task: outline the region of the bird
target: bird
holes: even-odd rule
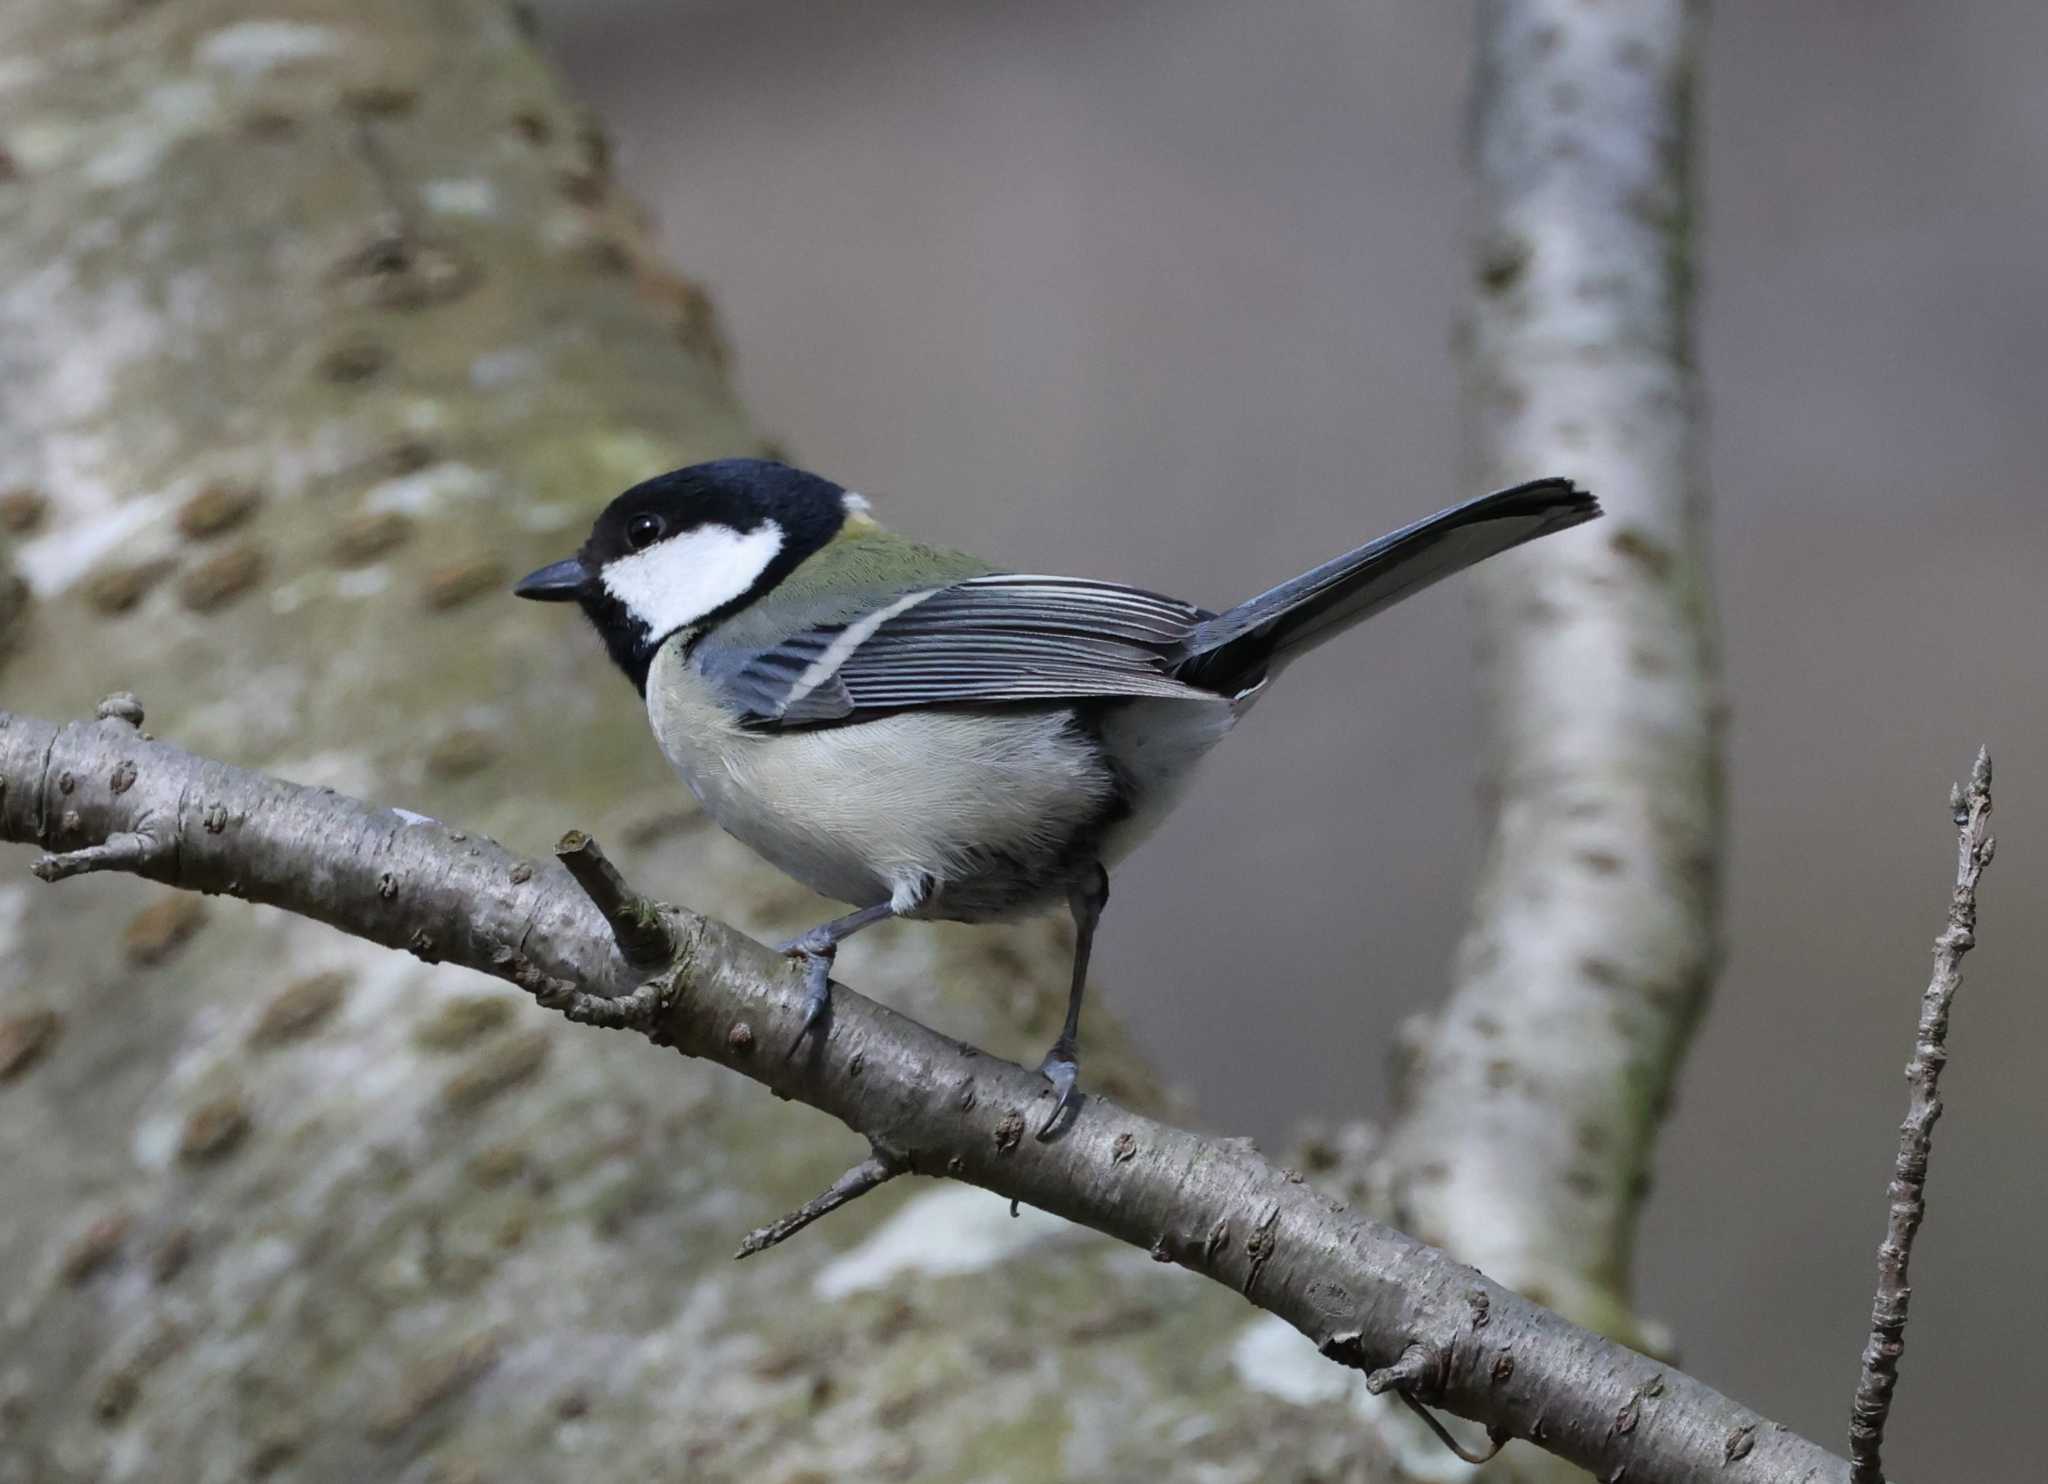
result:
[[[853,908],[781,945],[804,968],[805,1016],[791,1051],[813,1032],[829,1037],[830,969],[840,943],[890,918],[989,922],[1067,908],[1076,938],[1064,1025],[1038,1068],[1055,1095],[1041,1138],[1078,1102],[1080,1006],[1110,872],[1178,801],[1198,764],[1294,660],[1384,608],[1486,558],[1598,517],[1598,501],[1566,478],[1541,478],[1461,503],[1376,539],[1220,612],[1116,582],[1014,571],[885,528],[859,493],[779,461],[730,457],[672,470],[633,485],[602,509],[578,553],[529,573],[512,590],[525,599],[578,604],[614,662],[642,695],[659,749],[716,824],[799,883]]]

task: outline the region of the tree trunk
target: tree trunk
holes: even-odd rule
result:
[[[1721,698],[1711,598],[1692,333],[1692,103],[1704,10],[1687,0],[1601,8],[1550,0],[1494,0],[1482,6],[1471,147],[1479,196],[1473,307],[1466,335],[1468,450],[1477,487],[1565,473],[1594,490],[1608,515],[1581,535],[1540,543],[1476,571],[1491,837],[1447,1004],[1409,1031],[1399,1105],[1378,1177],[1391,1220],[1582,1324],[1645,1346],[1628,1290],[1636,1214],[1648,1186],[1655,1135],[1716,962],[1721,838]]]
[[[1198,1465],[1219,1481],[1328,1473],[1355,1443],[1338,1427],[1274,1426],[1275,1397],[1338,1398],[1311,1346],[1233,1357],[1248,1311],[1218,1289],[975,1191],[902,1183],[737,1269],[739,1234],[810,1195],[858,1153],[853,1140],[711,1067],[624,1038],[564,1028],[513,992],[267,911],[100,876],[45,896],[13,849],[0,900],[0,1480],[301,1478],[1148,1479]],[[143,696],[149,728],[195,750],[474,824],[529,852],[576,824],[603,837],[637,883],[770,934],[814,919],[820,904],[710,829],[665,772],[633,698],[580,627],[509,601],[507,579],[564,549],[613,491],[662,467],[758,447],[731,393],[707,300],[652,259],[642,226],[608,181],[602,142],[539,61],[512,8],[475,0],[183,0],[177,5],[12,0],[0,14],[0,518],[11,537],[0,615],[8,706],[65,717],[122,688]],[[1024,1055],[1051,1035],[1065,990],[1062,928],[877,928],[841,956],[845,975],[967,1041]],[[1107,1025],[1090,1031],[1090,1082],[1142,1103],[1144,1076]]]

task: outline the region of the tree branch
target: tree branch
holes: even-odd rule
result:
[[[1935,943],[1933,973],[1922,998],[1913,1053],[1904,1073],[1911,1089],[1908,1113],[1901,1125],[1894,1173],[1888,1187],[1889,1205],[1886,1235],[1878,1250],[1878,1271],[1869,1338],[1864,1346],[1849,1431],[1854,1484],[1883,1484],[1880,1453],[1897,1374],[1911,1294],[1907,1276],[1912,1246],[1925,1212],[1925,1188],[1933,1128],[1942,1111],[1938,1080],[1947,1060],[1946,1039],[1950,1010],[1961,983],[1961,959],[1975,944],[1978,882],[1994,856],[1995,840],[1989,833],[1991,764],[1987,751],[1979,749],[1966,790],[1960,784],[1952,789],[1951,809],[1958,832],[1957,871],[1945,928]]]
[[[829,1039],[811,1055],[793,1060],[759,1052],[796,1034],[806,1011],[801,974],[779,955],[717,921],[663,908],[675,957],[661,975],[636,985],[613,949],[610,926],[561,867],[536,868],[487,840],[343,796],[191,756],[114,719],[61,726],[0,711],[0,839],[73,849],[161,820],[169,848],[138,863],[138,873],[171,885],[276,905],[369,939],[507,979],[578,1019],[633,1028],[657,1043],[721,1064],[845,1122],[914,1173],[954,1177],[1091,1227],[1233,1288],[1308,1335],[1331,1360],[1387,1377],[1411,1398],[1483,1424],[1492,1435],[1525,1438],[1600,1475],[1692,1484],[1847,1480],[1847,1463],[1668,1367],[1564,1320],[1420,1242],[1350,1212],[1244,1146],[1171,1128],[1094,1097],[1060,1139],[1028,1139],[1028,1110],[1050,1092],[1036,1073],[982,1054],[841,986]]]

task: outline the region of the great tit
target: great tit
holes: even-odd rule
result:
[[[1221,613],[1112,582],[1013,572],[885,530],[858,493],[778,462],[730,458],[663,473],[620,494],[599,516],[579,553],[529,574],[513,590],[526,599],[578,602],[617,665],[643,695],[659,747],[716,823],[797,881],[856,908],[783,945],[806,964],[807,1034],[828,1014],[830,965],[839,942],[890,917],[984,922],[1068,905],[1077,934],[1065,1025],[1040,1067],[1057,1095],[1043,1135],[1073,1100],[1078,1072],[1077,1030],[1093,936],[1108,893],[1107,869],[1141,841],[1179,795],[1197,762],[1232,728],[1287,663],[1373,613],[1484,558],[1597,517],[1597,501],[1562,478],[1536,480],[1456,506],[1371,542]]]

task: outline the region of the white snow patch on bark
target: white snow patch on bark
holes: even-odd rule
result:
[[[542,533],[558,531],[571,527],[584,517],[582,513],[562,501],[521,505],[517,519],[521,529]]]
[[[19,344],[40,346],[41,355],[21,365],[42,372],[17,392],[23,424],[52,429],[94,417],[108,409],[118,377],[133,363],[159,353],[168,338],[161,314],[146,300],[139,280],[115,278],[89,293],[79,285],[74,259],[59,257],[9,283],[0,298],[0,321]]]
[[[333,54],[344,49],[346,38],[332,27],[281,19],[257,19],[235,23],[209,34],[195,49],[194,58],[202,64],[221,68],[243,77],[253,77],[290,63]]]
[[[84,136],[83,143],[91,150],[84,166],[84,178],[92,185],[108,188],[131,186],[149,178],[172,148],[209,127],[218,112],[218,93],[210,82],[182,78],[153,87],[141,99],[137,110],[121,119],[110,137]]]
[[[326,787],[344,793],[362,797],[374,794],[380,781],[377,772],[367,759],[357,753],[338,749],[303,755],[279,758],[271,766],[271,771],[281,778],[310,787]]]
[[[365,493],[362,509],[374,512],[395,511],[410,515],[423,514],[444,501],[475,498],[487,493],[490,486],[483,473],[472,465],[456,462],[434,464],[415,473],[384,480]]]
[[[1250,1388],[1303,1407],[1346,1399],[1352,1392],[1355,1374],[1324,1357],[1306,1336],[1278,1316],[1266,1315],[1247,1323],[1231,1346],[1230,1363],[1240,1382]]]
[[[497,205],[496,189],[488,179],[471,177],[467,178],[445,178],[428,181],[421,187],[421,196],[428,209],[439,214],[472,217],[488,217],[495,214]]]
[[[337,596],[348,599],[362,599],[377,596],[391,587],[393,579],[392,570],[388,564],[379,564],[356,571],[344,573],[335,580],[334,589]]]
[[[37,597],[48,597],[64,590],[142,530],[169,512],[176,502],[174,495],[166,492],[126,500],[97,515],[73,519],[44,534],[23,543],[16,551],[16,565]]]
[[[901,1273],[940,1276],[983,1270],[1040,1243],[1077,1230],[1064,1219],[1023,1206],[1012,1219],[1007,1200],[987,1191],[965,1185],[948,1185],[912,1199],[859,1244],[826,1264],[813,1279],[814,1295],[831,1300],[882,1286]]]
[[[479,391],[491,391],[517,383],[535,380],[548,369],[544,357],[530,348],[518,347],[484,353],[474,358],[470,367],[470,384]]]
[[[1475,1470],[1452,1455],[1391,1395],[1373,1396],[1366,1387],[1363,1373],[1326,1359],[1306,1336],[1278,1316],[1264,1314],[1245,1325],[1231,1346],[1230,1360],[1234,1374],[1244,1386],[1301,1407],[1343,1402],[1379,1436],[1383,1449],[1396,1461],[1403,1476],[1430,1484],[1457,1484],[1474,1476]],[[1483,1440],[1466,1439],[1483,1448]]]

